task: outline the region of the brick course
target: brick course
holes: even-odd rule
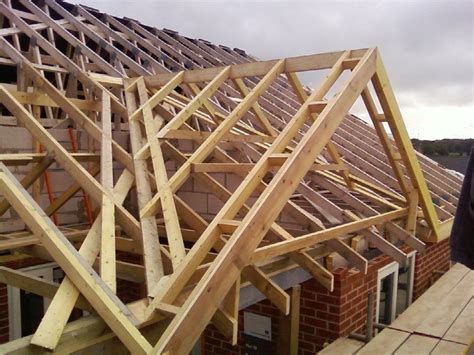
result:
[[[375,298],[377,287],[377,270],[393,261],[389,256],[381,255],[369,261],[368,270],[365,275],[353,268],[338,268],[333,270],[334,278],[334,290],[332,294],[314,279],[308,280],[302,284],[301,297],[299,345],[299,355],[306,355],[313,354],[322,349],[325,343],[330,343],[338,338],[347,336],[353,332],[364,334],[366,322],[368,293],[372,292]],[[239,312],[239,330],[238,345],[233,347],[212,325],[208,326],[202,337],[202,348],[203,354],[241,354],[243,341],[243,311],[247,311],[271,317],[273,339],[275,343],[278,336],[279,311],[267,299]],[[446,271],[450,268],[449,253],[449,241],[445,240],[437,244],[428,246],[425,255],[417,253],[415,261],[415,266],[413,300],[419,297],[436,279],[440,277],[440,273],[432,273],[436,270]],[[404,252],[410,252],[411,248],[405,247]]]

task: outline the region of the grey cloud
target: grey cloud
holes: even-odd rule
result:
[[[168,27],[193,38],[204,38],[216,43],[241,48],[261,59],[268,59],[344,49],[379,46],[395,90],[403,105],[438,104],[457,106],[473,105],[474,67],[474,1],[432,1],[428,0],[394,1],[246,1],[119,1],[82,0],[81,2],[112,14],[135,18],[142,22],[159,28]],[[312,82],[310,74],[304,78],[308,83]]]

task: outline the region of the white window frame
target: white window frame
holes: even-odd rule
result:
[[[7,289],[8,295],[9,328],[9,337],[10,341],[21,338],[21,331],[22,327],[21,320],[21,310],[20,289],[12,286],[8,285]],[[20,269],[19,271],[23,272],[31,276],[42,278],[47,281],[53,281],[53,271],[57,264],[53,262],[52,263],[42,264]],[[43,297],[44,312],[49,306],[51,299]]]
[[[377,279],[376,307],[376,322],[378,322],[380,313],[380,306],[379,308],[380,301],[381,283],[382,279],[390,275],[390,274],[394,274],[394,277],[392,279],[392,292],[391,299],[392,301],[390,315],[389,324],[393,322],[395,318],[396,312],[397,297],[398,281],[398,273],[399,265],[397,262],[393,262],[383,267],[378,270]]]
[[[416,259],[416,251],[413,251],[407,254],[409,262],[409,266],[408,277],[409,277],[408,282],[408,303],[406,306],[407,308],[411,305],[413,298],[414,276],[415,265]]]

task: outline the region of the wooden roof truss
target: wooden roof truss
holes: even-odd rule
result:
[[[0,30],[0,48],[4,65],[17,65],[17,85],[0,84],[0,102],[16,121],[30,132],[38,149],[30,154],[0,154],[0,214],[12,208],[19,214],[31,232],[5,234],[2,246],[57,262],[67,276],[60,285],[50,285],[2,267],[0,275],[9,283],[53,298],[35,335],[5,346],[4,351],[20,351],[31,344],[59,351],[76,351],[117,338],[133,353],[187,353],[210,321],[228,338],[236,343],[240,284],[251,283],[285,314],[289,313],[290,297],[271,277],[277,271],[301,266],[329,290],[333,289],[333,277],[320,258],[334,251],[365,273],[368,261],[346,242],[348,236],[362,235],[374,246],[403,264],[407,259],[397,240],[422,253],[426,243],[440,240],[453,212],[435,204],[410,141],[378,50],[371,48],[275,60],[225,65],[203,50],[201,44],[170,43],[167,33],[158,36],[134,21],[128,26],[108,15],[95,16],[91,10],[78,5],[73,13],[55,1],[47,0],[39,4],[21,0],[22,11],[0,3],[0,12],[10,25]],[[56,225],[51,216],[81,189],[99,209],[90,229],[72,230]],[[28,192],[54,162],[70,174],[72,186],[47,207],[40,206],[33,193]],[[352,124],[355,138],[361,131],[348,112],[359,97],[365,105],[376,131],[367,130],[365,139],[375,141],[382,149],[376,150],[361,139],[355,144],[341,135]],[[45,123],[55,121],[55,127],[73,126],[87,134],[94,148],[89,152],[73,152],[51,134]],[[220,202],[214,215],[198,213],[180,192],[185,184],[201,184]],[[125,305],[116,295],[116,280],[124,273],[138,278],[146,287],[147,297]],[[297,73],[321,70],[326,76],[312,92],[302,85]],[[143,265],[125,263],[117,259],[118,251],[143,255]],[[112,132],[126,129],[130,135],[130,152],[115,141]],[[19,182],[7,166],[32,164],[31,171]],[[68,318],[74,307],[84,308],[94,314],[68,324]],[[133,214],[123,205],[126,198],[134,195],[139,212]],[[425,171],[441,182],[442,174],[423,160]],[[300,225],[300,229],[286,227],[281,214],[289,216]],[[221,176],[237,177],[239,183],[232,187]],[[430,189],[442,191],[442,183],[433,184],[430,176]],[[364,159],[367,152],[376,158]]]

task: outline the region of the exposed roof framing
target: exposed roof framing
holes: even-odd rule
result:
[[[364,273],[368,260],[346,242],[354,236],[363,236],[376,248],[403,264],[408,259],[401,247],[402,243],[422,253],[427,244],[448,237],[461,181],[413,150],[378,49],[374,48],[343,51],[259,62],[240,51],[186,38],[174,32],[147,27],[134,20],[115,18],[86,7],[48,0],[37,2],[19,0],[12,6],[8,0],[1,4],[0,68],[18,72],[0,83],[1,130],[21,125],[32,135],[34,150],[20,154],[0,152],[0,216],[12,207],[26,224],[27,230],[1,234],[0,250],[12,250],[58,262],[67,276],[60,285],[47,283],[6,268],[0,268],[0,277],[12,285],[54,298],[35,335],[0,346],[0,351],[13,353],[28,350],[29,344],[64,352],[87,350],[99,344],[113,353],[115,336],[133,353],[187,353],[210,321],[228,338],[236,342],[240,285],[251,283],[285,314],[289,312],[289,296],[271,276],[300,266],[331,291],[334,279],[322,258],[334,251]],[[99,210],[91,226],[69,227],[53,218],[65,203],[80,191]],[[47,205],[37,197],[38,183],[55,162],[71,176],[70,187]],[[146,298],[125,305],[115,294],[117,278],[131,279],[146,285]],[[90,144],[87,153],[61,142],[50,128],[63,129],[69,127],[88,136]],[[212,211],[199,212],[183,188],[196,185],[214,199]],[[302,86],[297,73],[320,70],[326,76],[314,91]],[[348,113],[359,97],[365,105],[374,128]],[[75,306],[95,313],[68,324],[69,315]],[[126,263],[117,258],[117,251],[141,255],[143,263]],[[120,145],[113,134],[127,131],[131,147]],[[128,196],[136,200],[138,211],[134,214],[123,204]],[[16,167],[30,167],[21,181],[12,173]]]

